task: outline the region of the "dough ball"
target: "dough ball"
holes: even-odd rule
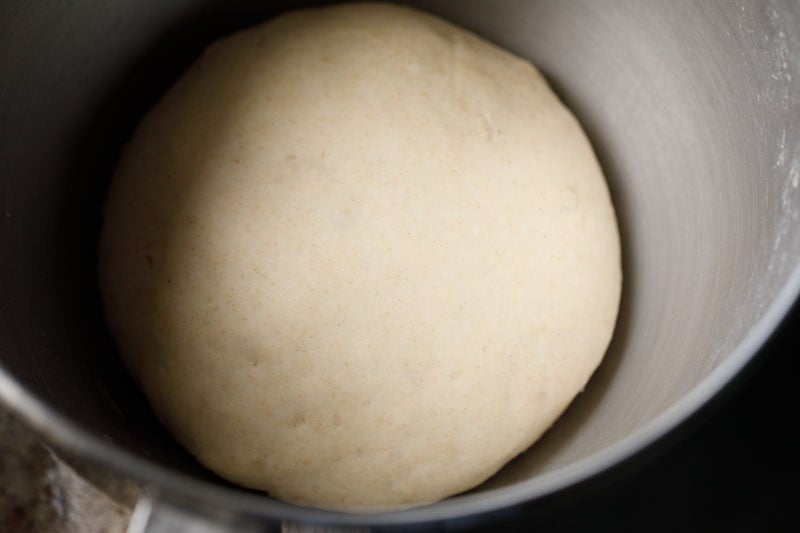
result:
[[[110,187],[101,239],[100,280],[109,327],[124,360],[164,424],[200,462],[227,479],[300,505],[355,511],[398,509],[432,502],[476,486],[533,443],[581,391],[607,348],[617,314],[621,275],[617,225],[604,178],[584,133],[534,67],[528,62],[438,18],[396,5],[356,4],[290,13],[212,44],[143,120],[125,149]]]

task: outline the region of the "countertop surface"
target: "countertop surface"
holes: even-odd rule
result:
[[[130,510],[117,503],[84,479],[40,441],[29,428],[0,405],[0,532],[40,532],[44,533],[101,532],[115,533],[125,531],[130,517]]]
[[[795,310],[756,360],[724,394],[676,432],[667,443],[574,490],[546,500],[524,505],[501,515],[447,525],[447,531],[532,530],[550,532],[595,531],[795,531],[800,521],[800,442],[796,430],[799,406],[797,361],[800,356],[800,307]],[[0,532],[125,532],[131,509],[117,503],[75,473],[17,419],[0,406]]]

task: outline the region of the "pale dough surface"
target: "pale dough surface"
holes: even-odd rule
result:
[[[586,136],[531,64],[449,23],[407,8],[367,3],[291,13],[213,44],[145,118],[124,151],[110,188],[101,239],[99,272],[108,322],[125,362],[166,426],[203,464],[232,481],[302,505],[359,511],[397,509],[435,501],[475,486],[531,445],[583,388],[605,352],[616,320],[621,280],[618,231],[606,184]]]

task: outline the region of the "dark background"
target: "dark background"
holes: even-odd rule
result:
[[[475,523],[453,524],[451,529],[458,531],[501,531],[516,530],[555,532],[610,531],[674,532],[693,531],[800,531],[800,439],[797,432],[800,385],[796,362],[800,351],[800,305],[796,305],[773,337],[739,377],[713,401],[663,442],[608,473],[571,490],[537,503],[521,506],[475,528]]]

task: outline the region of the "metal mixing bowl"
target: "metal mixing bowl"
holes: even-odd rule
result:
[[[142,480],[152,491],[151,525],[160,508],[186,509],[224,519],[347,525],[434,524],[500,509],[547,495],[590,477],[654,444],[707,402],[751,360],[798,296],[800,281],[800,4],[792,1],[686,2],[584,0],[411,2],[462,25],[534,61],[585,126],[608,177],[622,228],[625,279],[622,312],[611,349],[589,386],[543,440],[478,489],[423,508],[394,513],[360,516],[298,508],[231,485],[202,469],[165,433],[120,365],[103,323],[95,279],[95,249],[105,188],[120,148],[139,118],[210,40],[297,4],[287,2],[194,0],[53,3],[42,0],[5,0],[0,11],[0,396],[55,444],[76,455]]]

